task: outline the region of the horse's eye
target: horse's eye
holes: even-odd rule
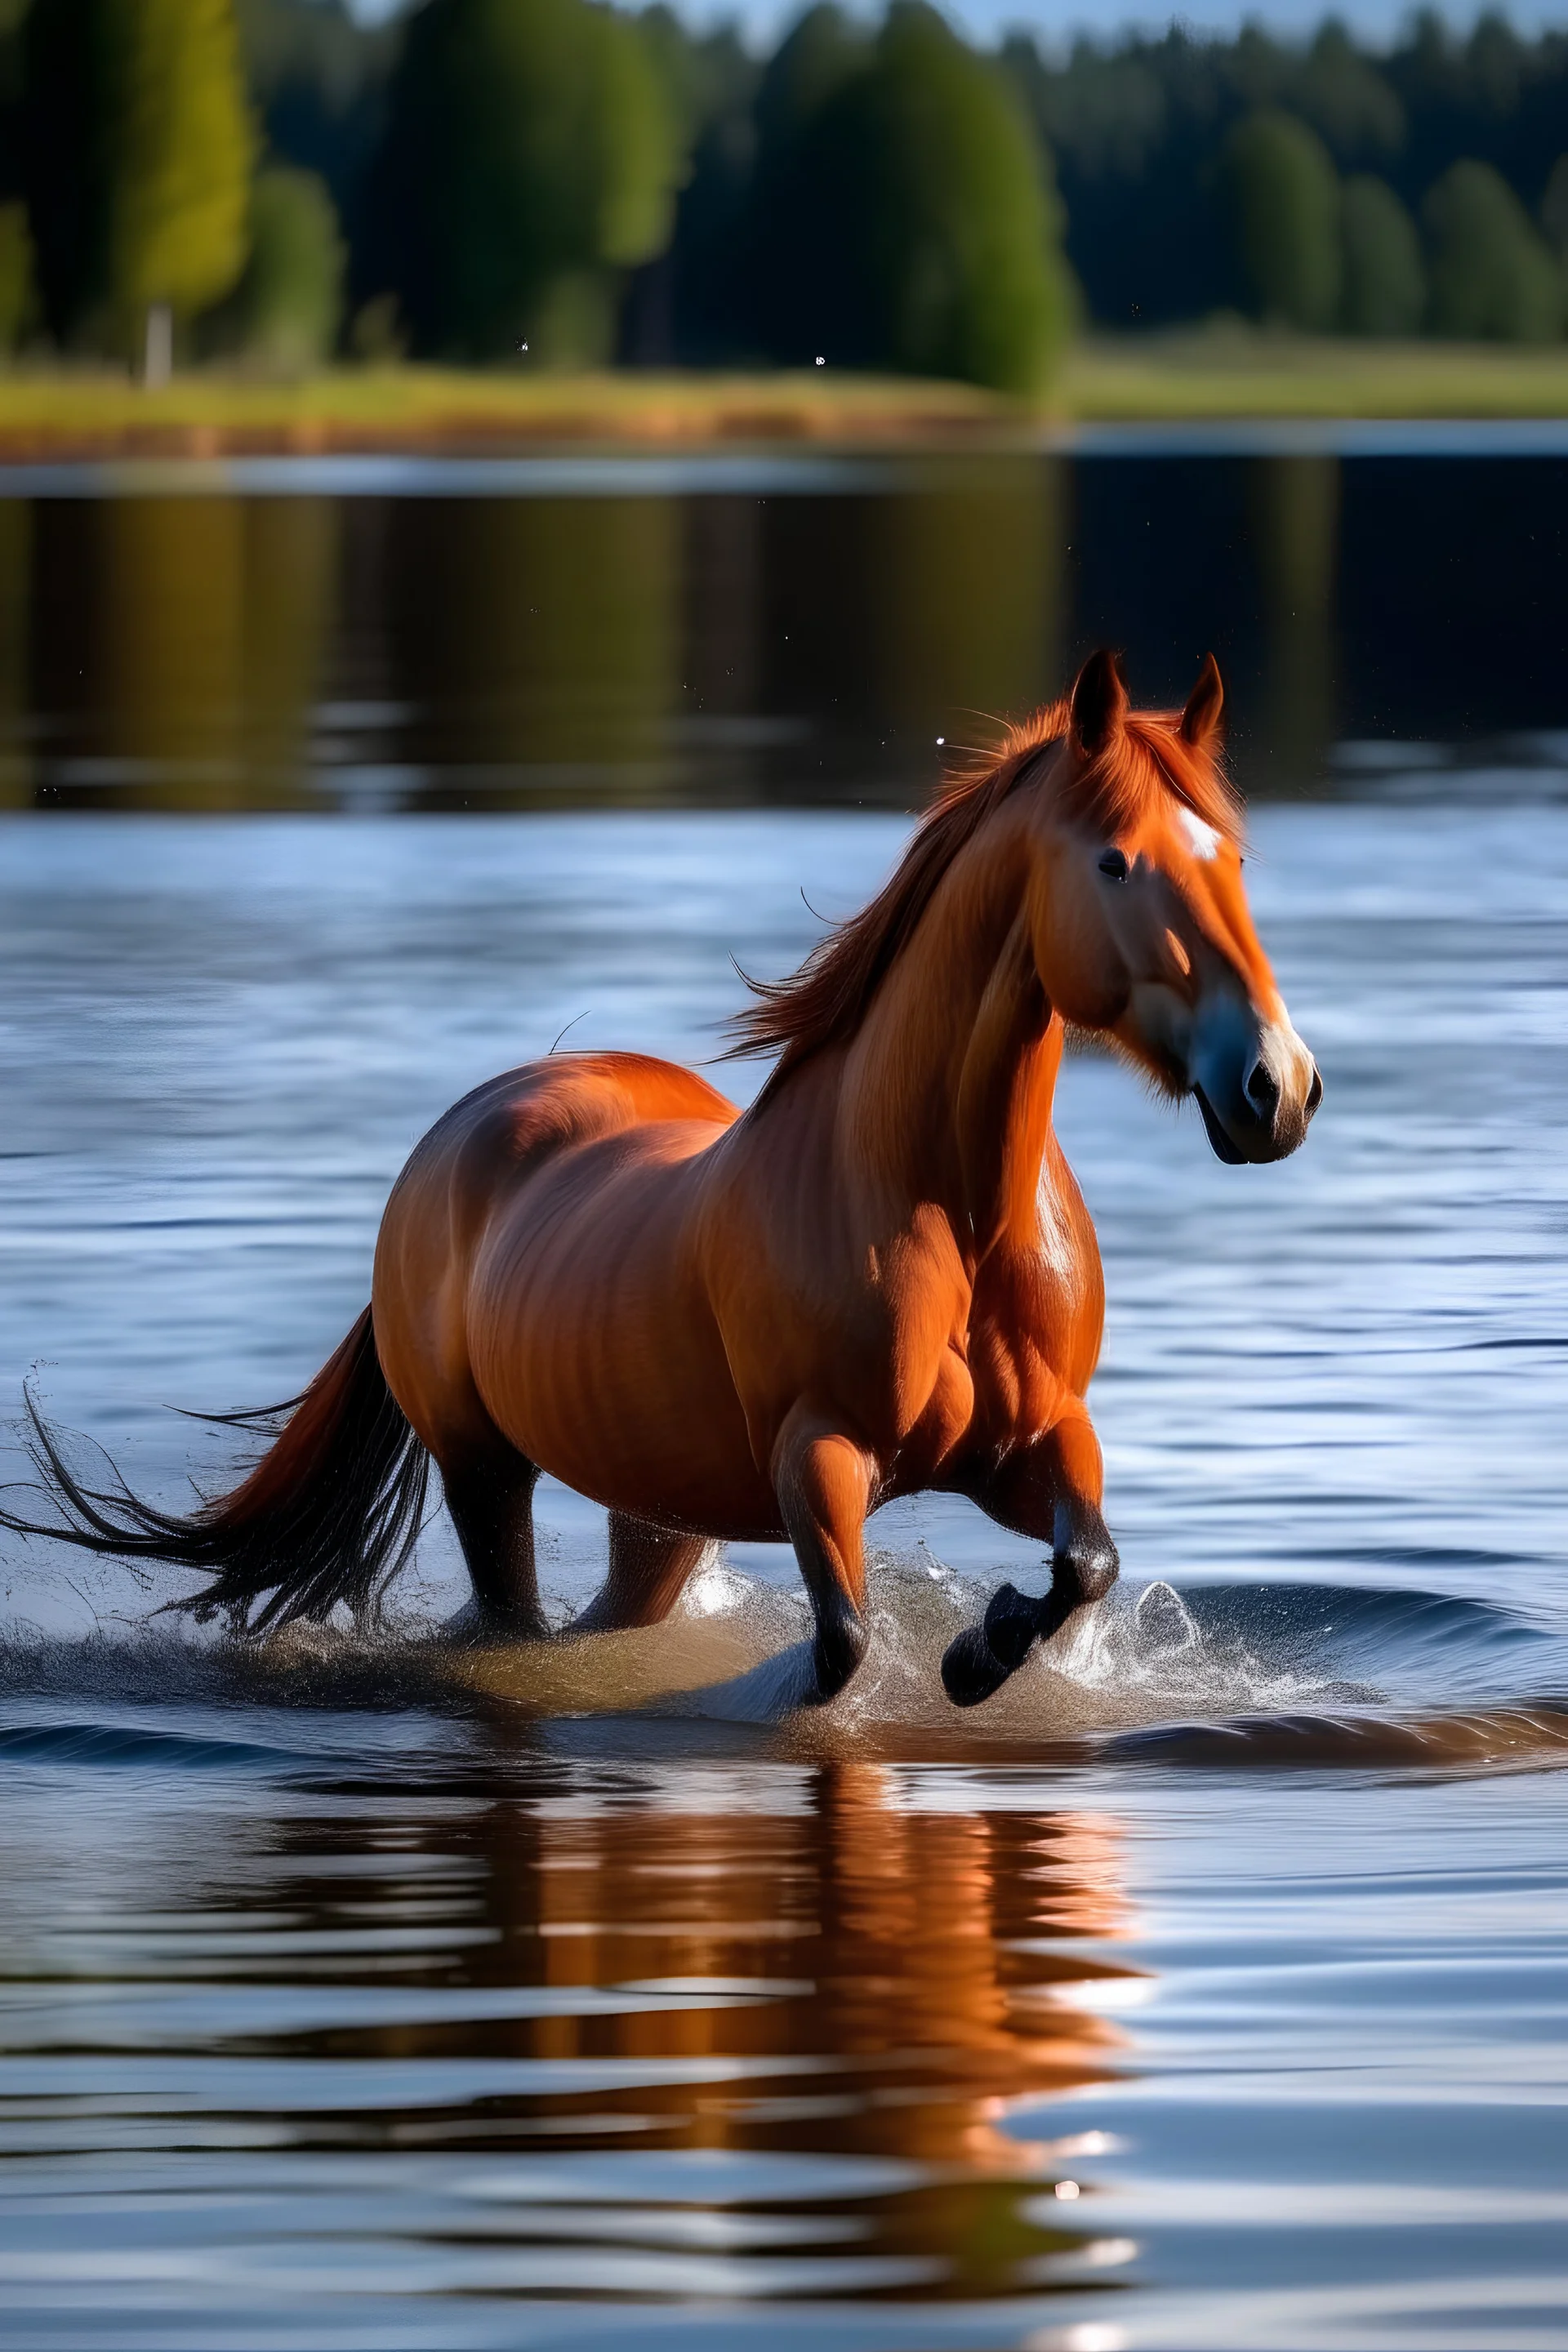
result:
[[[1099,859],[1099,870],[1109,878],[1122,884],[1128,879],[1129,870],[1128,862],[1123,853],[1118,848],[1113,847],[1105,851]]]

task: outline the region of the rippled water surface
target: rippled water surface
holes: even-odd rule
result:
[[[458,1652],[438,1636],[463,1580],[437,1522],[377,1640],[331,1627],[244,1652],[148,1612],[174,1588],[8,1543],[0,1554],[0,2342],[94,2350],[685,2346],[878,2352],[1538,2347],[1568,2345],[1568,806],[1542,737],[1487,757],[1394,746],[1340,761],[1339,798],[1257,806],[1247,869],[1259,924],[1328,1087],[1308,1149],[1278,1169],[1235,1171],[1105,1061],[1068,1066],[1058,1123],[1100,1231],[1110,1307],[1095,1403],[1125,1578],[1112,1600],[976,1717],[954,1717],[936,1681],[941,1647],[997,1578],[1039,1561],[963,1505],[901,1504],[874,1520],[873,1653],[845,1699],[803,1726],[752,1730],[716,1719],[702,1689],[796,1636],[801,1602],[787,1554],[743,1546],[703,1568],[669,1625],[547,1654]],[[464,1087],[557,1037],[700,1057],[740,993],[731,965],[786,970],[829,913],[858,904],[899,850],[897,814],[784,807],[486,816],[10,815],[0,821],[0,1371],[14,1410],[29,1364],[50,1411],[164,1496],[221,1476],[232,1442],[164,1408],[238,1406],[296,1390],[363,1306],[378,1211],[410,1143]],[[598,1515],[554,1488],[542,1494],[545,1584],[563,1615],[603,1571]]]

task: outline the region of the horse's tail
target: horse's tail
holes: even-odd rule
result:
[[[262,1632],[297,1618],[321,1619],[342,1600],[362,1619],[374,1615],[381,1597],[411,1554],[423,1517],[430,1459],[385,1383],[368,1307],[301,1396],[262,1412],[216,1417],[241,1426],[263,1427],[286,1415],[273,1444],[238,1486],[185,1516],[166,1512],[135,1496],[116,1471],[107,1488],[88,1486],[67,1466],[57,1437],[28,1394],[29,1452],[58,1517],[52,1522],[26,1518],[0,1505],[0,1529],[58,1538],[90,1551],[132,1560],[157,1561],[204,1574],[210,1580],[198,1592],[168,1604],[205,1622],[221,1612],[240,1631]]]

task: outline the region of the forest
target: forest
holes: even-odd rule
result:
[[[124,361],[226,359],[265,369],[406,357],[535,366],[824,366],[952,378],[1027,396],[1043,389],[1071,337],[1231,317],[1315,334],[1552,343],[1568,322],[1568,34],[1524,37],[1492,15],[1462,37],[1426,14],[1387,51],[1359,45],[1337,20],[1294,45],[1250,28],[1230,41],[1171,31],[1051,49],[1023,31],[982,52],[922,0],[894,0],[879,23],[816,5],[763,57],[732,27],[693,33],[664,5],[634,15],[578,0],[426,0],[390,24],[363,27],[333,0],[0,0],[0,343],[12,352]]]

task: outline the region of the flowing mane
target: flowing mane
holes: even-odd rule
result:
[[[759,1002],[730,1020],[731,1056],[780,1053],[770,1085],[817,1051],[855,1035],[889,970],[908,943],[952,861],[1050,749],[1067,739],[1069,706],[1064,698],[1041,708],[1031,719],[1009,729],[997,751],[953,774],[922,819],[890,879],[863,909],[837,925],[814,947],[796,973],[777,982],[742,976]],[[1159,803],[1173,799],[1227,837],[1237,838],[1243,819],[1239,798],[1213,757],[1194,751],[1180,734],[1180,712],[1129,712],[1111,744],[1057,785],[1065,808],[1112,834],[1135,827]]]

